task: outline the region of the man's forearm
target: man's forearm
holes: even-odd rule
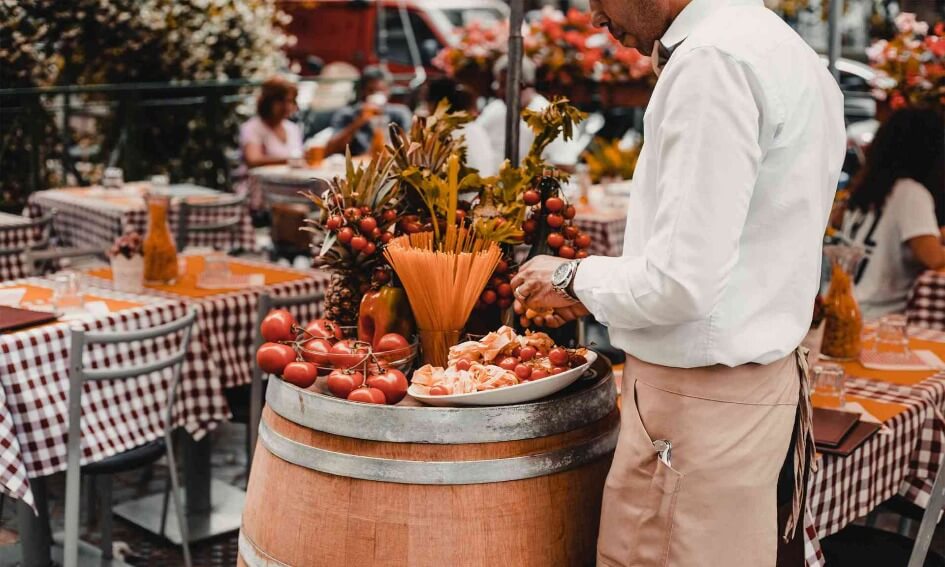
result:
[[[356,133],[364,124],[356,120],[338,132],[330,139],[326,145],[326,154],[343,153],[350,142]]]

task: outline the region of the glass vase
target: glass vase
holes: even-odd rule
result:
[[[861,248],[842,245],[830,245],[824,247],[824,252],[831,264],[831,281],[823,303],[825,323],[821,351],[824,356],[837,360],[851,360],[858,357],[861,349],[861,336],[863,328],[863,317],[853,291],[853,276],[864,254]]]
[[[165,197],[149,196],[147,202],[149,219],[147,233],[143,244],[144,264],[144,278],[146,282],[162,284],[174,283],[178,276],[178,264],[176,247],[170,231],[168,219],[170,204],[169,198]]]

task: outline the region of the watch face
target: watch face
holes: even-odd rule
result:
[[[563,263],[557,267],[552,276],[552,285],[556,287],[562,287],[567,284],[571,269],[570,263]]]

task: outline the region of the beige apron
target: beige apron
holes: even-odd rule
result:
[[[605,485],[598,549],[598,565],[610,567],[697,566],[774,567],[777,554],[777,483],[794,431],[798,427],[795,448],[795,482],[792,520],[798,518],[805,472],[812,454],[807,362],[800,348],[798,352],[768,365],[749,364],[733,368],[722,366],[682,369],[653,365],[628,356],[623,380],[621,430],[613,463]],[[667,439],[673,444],[669,466],[660,459],[652,442]],[[793,520],[785,533],[794,535]]]

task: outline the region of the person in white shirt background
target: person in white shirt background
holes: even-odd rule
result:
[[[539,323],[554,327],[590,313],[608,327],[612,344],[628,353],[623,379],[622,428],[604,494],[598,546],[599,566],[714,565],[765,567],[775,565],[780,552],[802,552],[803,490],[813,453],[806,360],[799,346],[808,330],[819,285],[823,237],[841,169],[846,145],[841,91],[814,51],[760,0],[590,0],[594,24],[607,27],[622,44],[651,52],[658,78],[644,118],[644,145],[633,180],[623,257],[591,257],[579,262],[540,255],[524,265],[513,281],[517,308],[555,309]]]
[[[257,100],[257,114],[240,126],[240,146],[244,163],[249,168],[265,165],[286,163],[290,159],[302,158],[303,152],[302,129],[288,118],[298,110],[296,102],[298,91],[295,84],[281,76],[267,79],[262,85]]]
[[[864,248],[866,255],[854,276],[854,292],[865,318],[875,319],[887,314],[904,311],[909,293],[919,275],[925,270],[945,268],[945,249],[942,245],[940,228],[935,212],[935,190],[940,201],[945,196],[940,174],[945,165],[945,131],[939,115],[930,110],[904,109],[893,114],[879,129],[868,151],[865,166],[854,180],[840,231],[847,240]]]

